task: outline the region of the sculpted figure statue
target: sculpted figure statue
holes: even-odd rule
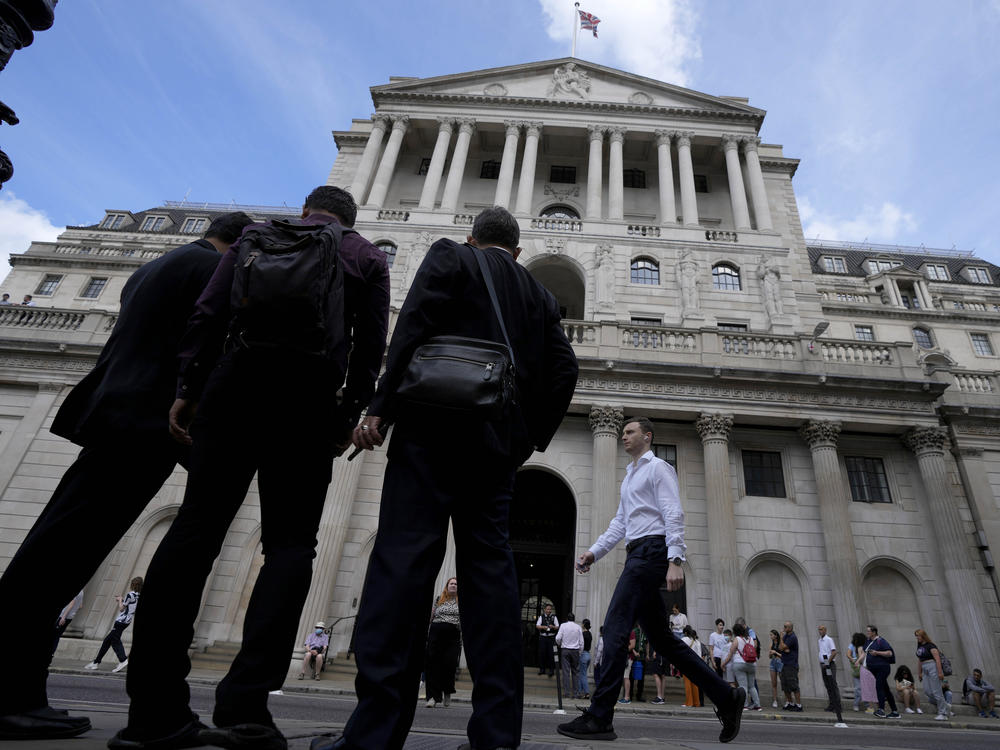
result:
[[[776,265],[765,257],[761,255],[757,268],[756,274],[761,283],[761,291],[765,308],[769,317],[773,318],[783,315],[783,306],[780,289],[780,273]]]
[[[554,96],[560,94],[568,94],[577,96],[582,99],[588,99],[591,83],[588,75],[585,71],[576,69],[576,64],[571,62],[556,68],[553,74],[552,82],[546,96]]]
[[[681,294],[682,312],[697,310],[700,306],[698,287],[699,283],[699,264],[692,257],[690,251],[684,250],[680,256],[676,269],[676,275]]]
[[[613,308],[614,285],[614,273],[613,250],[612,245],[608,244],[597,245],[596,297],[598,310],[609,310]]]
[[[408,255],[406,271],[405,284],[403,288],[404,293],[409,290],[416,272],[423,260],[425,255],[431,244],[431,235],[427,232],[419,232],[411,246]]]

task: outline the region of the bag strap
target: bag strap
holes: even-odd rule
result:
[[[466,246],[470,248],[480,268],[489,293],[493,308],[497,318],[506,344],[510,352],[512,366],[516,372],[516,362],[513,348],[510,341],[501,311],[493,282],[491,273],[482,255],[482,251],[466,243]]]

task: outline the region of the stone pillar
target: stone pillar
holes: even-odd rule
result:
[[[994,558],[1000,555],[1000,506],[996,503],[983,448],[960,444],[961,437],[955,435],[953,453],[959,469],[963,485],[977,529],[985,535],[985,543]],[[990,574],[999,601],[1000,599],[1000,572],[994,567]]]
[[[914,291],[919,300],[921,307],[927,310],[934,310],[933,301],[926,280],[919,279],[914,282]]]
[[[355,460],[348,462],[345,455],[334,461],[332,481],[329,486],[317,536],[316,557],[313,566],[313,576],[308,595],[301,614],[297,637],[304,641],[305,635],[311,631],[316,621],[327,620],[330,614],[328,609],[333,599],[347,532],[351,519],[360,476],[368,452],[363,451]],[[296,652],[302,654],[303,643],[296,641]],[[353,625],[350,620],[347,633]],[[336,639],[336,631],[331,642]],[[328,627],[333,622],[327,621]]]
[[[749,188],[758,230],[772,230],[773,226],[768,203],[767,196],[758,154],[759,138],[742,138],[742,146],[749,179]]]
[[[373,119],[372,130],[363,152],[362,157],[349,190],[358,205],[363,205],[365,201],[365,194],[384,135],[388,127],[389,117],[385,115],[376,115]]]
[[[745,616],[742,598],[742,577],[738,564],[736,544],[735,517],[733,504],[728,443],[733,423],[732,415],[713,413],[701,413],[695,423],[696,428],[703,441],[707,515],[710,557],[710,570],[713,592],[713,613],[729,622],[740,616]]]
[[[408,128],[409,116],[393,116],[393,128],[383,154],[366,204],[381,208],[385,199],[390,182],[392,178],[404,135]]]
[[[898,286],[895,280],[889,277],[884,277],[885,288],[894,306],[899,307],[903,307],[902,297]]]
[[[691,140],[694,132],[681,132],[676,134],[678,154],[678,165],[682,210],[682,221],[685,226],[697,226],[699,221],[692,160],[691,155]]]
[[[722,142],[725,156],[730,194],[735,227],[737,230],[750,229],[750,224],[746,193],[741,171],[738,150],[739,140],[731,135],[722,135]]]
[[[507,120],[505,124],[506,135],[505,143],[494,201],[494,205],[505,208],[509,205],[516,159],[519,135],[519,123]]]
[[[475,128],[475,120],[467,119],[459,119],[459,131],[442,199],[441,209],[446,212],[454,213],[457,207],[458,200],[465,169],[471,138]]]
[[[966,669],[955,673],[961,675],[976,667],[983,669],[985,674],[1000,674],[1000,658],[979,582],[979,572],[970,548],[971,541],[963,528],[963,521],[952,492],[944,452],[949,443],[947,429],[942,427],[918,427],[910,430],[903,438],[905,445],[916,454],[922,480],[931,536],[928,552],[938,560],[938,593],[946,604],[945,609],[953,612],[957,629],[952,636],[953,647],[964,651]]]
[[[676,224],[676,210],[671,153],[671,142],[674,132],[665,130],[655,130],[658,158],[659,206],[661,224]]]
[[[609,158],[609,174],[608,178],[609,192],[608,220],[623,220],[624,199],[623,184],[624,180],[623,171],[623,144],[625,133],[625,128],[615,127],[609,130],[610,135]]]
[[[592,406],[589,421],[593,436],[592,487],[592,537],[594,541],[615,516],[620,499],[620,489],[616,484],[619,448],[624,416],[623,409],[605,406]],[[603,621],[620,573],[620,567],[616,562],[620,556],[617,548],[592,567],[589,576],[589,586],[587,616],[596,626]]]
[[[437,193],[443,173],[444,166],[455,120],[448,118],[439,118],[439,131],[434,149],[422,189],[418,207],[425,210],[433,210]]]
[[[36,393],[0,455],[0,497],[4,493],[33,442],[41,430],[61,391],[65,386],[61,382],[38,382]],[[16,548],[23,539],[23,535],[16,538],[16,544],[11,548],[10,557],[16,552]],[[35,509],[27,511],[35,516],[45,505],[38,505]],[[5,541],[15,541],[15,537],[12,533]],[[9,562],[9,558],[4,558],[0,551],[0,561]],[[30,525],[24,528],[25,536]]]
[[[542,122],[527,122],[521,123],[525,130],[525,141],[520,174],[515,212],[522,215],[531,213],[536,167],[538,145],[542,127]]]
[[[837,632],[830,634],[838,644],[845,644],[838,650],[844,654],[852,634],[860,629],[858,625],[869,621],[862,605],[863,595],[860,571],[849,514],[851,499],[849,489],[845,486],[838,459],[837,443],[841,427],[840,422],[812,420],[800,428],[799,434],[810,448],[819,503],[820,519],[824,536],[826,555],[832,593]],[[839,677],[844,678],[847,669],[842,669]]]
[[[589,153],[587,185],[586,218],[597,220],[601,219],[601,211],[603,180],[602,174],[603,154],[603,141],[606,128],[602,126],[590,125],[588,129],[589,133]]]

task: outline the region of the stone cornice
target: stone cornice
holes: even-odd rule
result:
[[[89,256],[81,254],[68,256],[10,255],[9,262],[13,266],[55,268],[75,270],[84,269],[105,271],[112,270],[122,270],[133,271],[154,258],[124,257],[104,259],[98,256]]]
[[[794,175],[800,162],[798,159],[769,157],[760,156],[759,161],[763,172],[776,172],[787,173],[790,177]]]
[[[346,146],[354,146],[363,148],[368,142],[370,135],[369,133],[360,133],[349,131],[339,131],[333,130],[332,134],[335,141],[335,145],[340,149]]]
[[[915,310],[886,305],[861,304],[828,300],[822,300],[821,305],[824,312],[846,317],[856,318],[860,315],[905,320],[915,323],[932,321],[936,323],[952,321],[967,323],[973,323],[977,326],[1000,327],[1000,319],[994,311],[919,309]],[[850,290],[846,288],[837,291],[847,293],[875,294],[871,290],[858,288]]]

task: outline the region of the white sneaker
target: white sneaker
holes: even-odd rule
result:
[[[947,715],[941,714],[937,714],[934,719],[936,721],[947,721],[948,719]]]
[[[906,713],[912,714],[915,713],[914,710],[908,707],[905,708]]]
[[[95,662],[92,662],[84,666],[84,669],[91,670],[95,670],[99,669],[99,664]]]
[[[924,712],[919,707],[916,709],[916,713],[919,714],[923,714]]]
[[[859,710],[860,710],[858,706],[854,706],[852,707],[854,712],[859,712]]]
[[[118,664],[112,671],[113,673],[117,673],[121,671],[126,667],[128,663],[128,658]]]
[[[772,701],[772,705],[771,703],[772,708],[778,708],[778,704],[777,701]]]
[[[427,708],[432,708],[436,706],[436,701],[432,698],[431,698],[427,700],[426,705]]]

